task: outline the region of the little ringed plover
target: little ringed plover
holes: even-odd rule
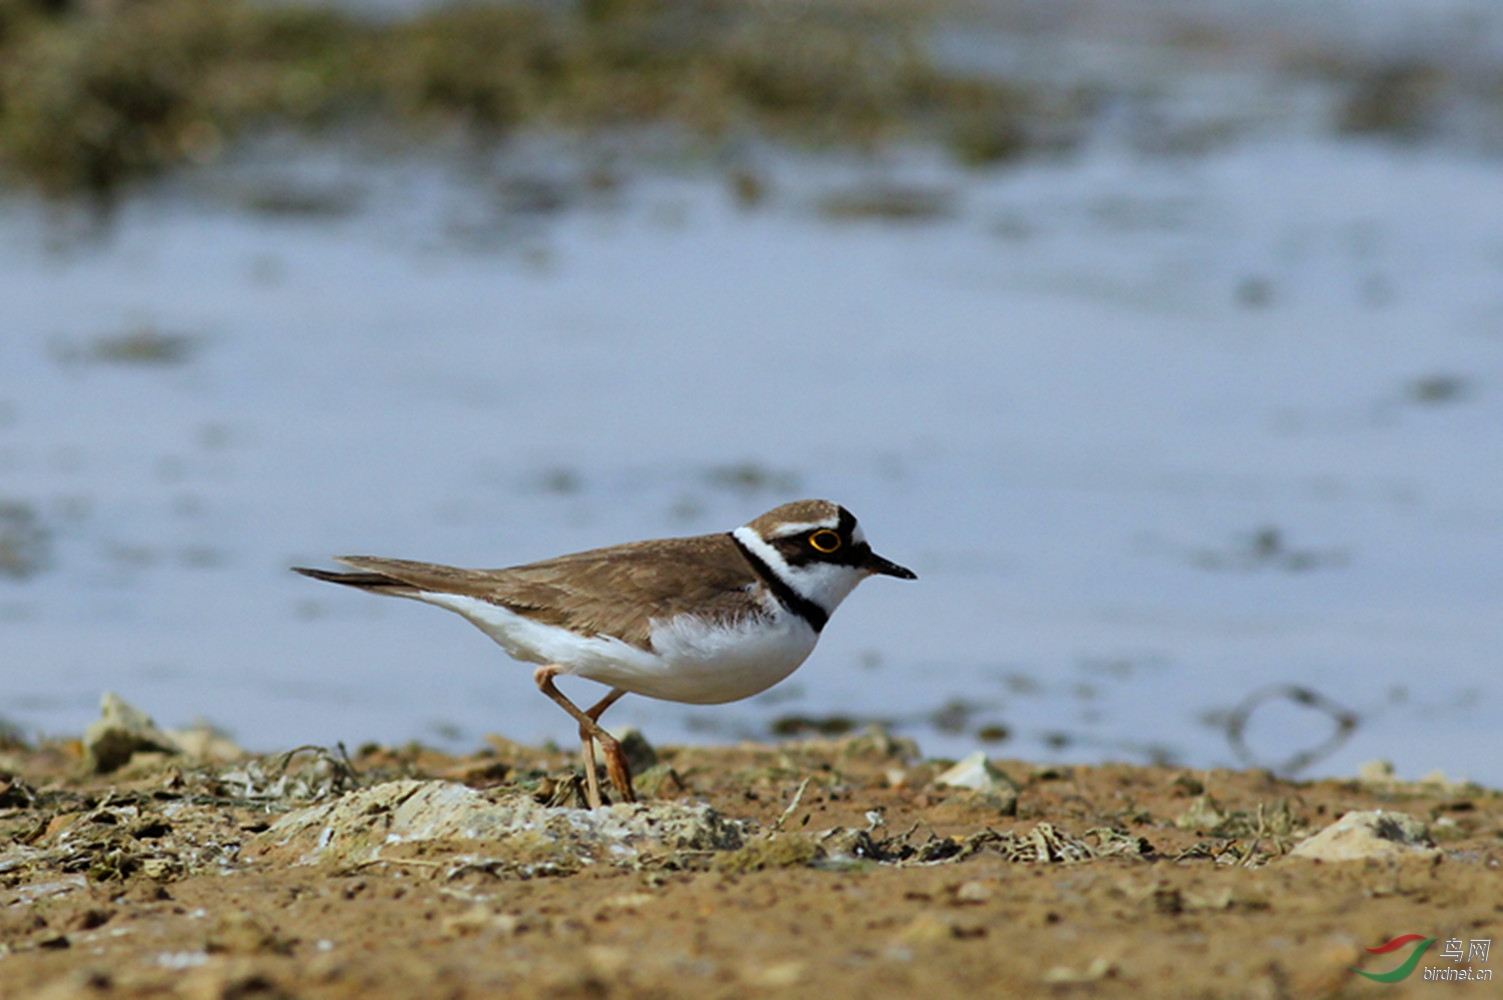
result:
[[[623,800],[634,801],[630,772],[619,742],[598,725],[601,714],[628,692],[680,703],[717,704],[751,697],[786,678],[810,655],[831,613],[862,579],[875,574],[914,580],[915,573],[874,553],[851,512],[827,500],[803,500],[779,506],[731,532],[628,543],[504,569],[472,570],[405,560],[358,556],[336,558],[355,572],[294,568],[304,575],[377,593],[410,598],[455,611],[474,623],[515,659],[540,664],[533,675],[538,688],[578,721],[589,804],[596,809],[602,804],[593,746],[600,743],[611,780]],[[564,673],[607,684],[610,693],[583,711],[556,688],[554,678]]]

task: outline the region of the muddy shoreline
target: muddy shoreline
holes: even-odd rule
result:
[[[0,758],[0,997],[798,996],[1031,995],[1275,997],[1405,995],[1427,988],[1422,970],[1394,985],[1369,983],[1348,967],[1387,973],[1403,956],[1365,951],[1409,932],[1437,940],[1418,968],[1486,976],[1488,961],[1441,959],[1441,942],[1490,941],[1503,915],[1503,799],[1479,786],[1395,782],[1374,768],[1367,780],[1290,782],[1265,773],[1125,766],[1040,767],[1004,759],[970,771],[919,758],[913,744],[874,731],[841,739],[725,747],[640,747],[656,760],[640,772],[644,803],[590,813],[572,807],[580,780],[570,755],[492,737],[484,751],[459,758],[416,746],[205,760],[182,753],[140,752],[111,774],[88,774],[81,741],[10,747]],[[1376,810],[1415,818],[1425,840],[1353,862],[1320,862],[1289,856],[1296,845],[1345,814]],[[456,826],[416,809],[425,795],[439,810],[470,809]],[[497,814],[528,816],[510,830],[480,828]],[[684,832],[688,815],[713,816],[714,832]]]

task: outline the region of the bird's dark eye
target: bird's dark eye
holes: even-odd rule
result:
[[[842,544],[842,539],[838,533],[830,529],[821,529],[813,532],[808,539],[810,546],[820,553],[828,554],[838,550]]]

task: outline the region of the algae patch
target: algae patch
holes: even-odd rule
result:
[[[259,3],[248,0],[155,0],[82,4],[0,0],[0,164],[26,183],[52,195],[84,194],[109,202],[131,183],[174,167],[213,162],[245,132],[295,129],[310,132],[359,125],[428,139],[457,132],[484,143],[529,128],[606,132],[633,125],[666,125],[708,139],[754,131],[820,146],[866,146],[886,138],[963,136],[964,160],[982,162],[1011,157],[1032,143],[1037,100],[1018,86],[943,69],[925,51],[926,16],[904,4],[810,4],[791,20],[762,2],[635,0],[580,5],[528,3],[427,5],[402,17],[358,17],[346,5]]]

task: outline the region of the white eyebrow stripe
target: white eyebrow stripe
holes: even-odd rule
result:
[[[834,529],[838,527],[839,520],[838,515],[818,522],[807,522],[786,524],[780,527],[776,534],[772,535],[773,538],[783,538],[816,529]]]

